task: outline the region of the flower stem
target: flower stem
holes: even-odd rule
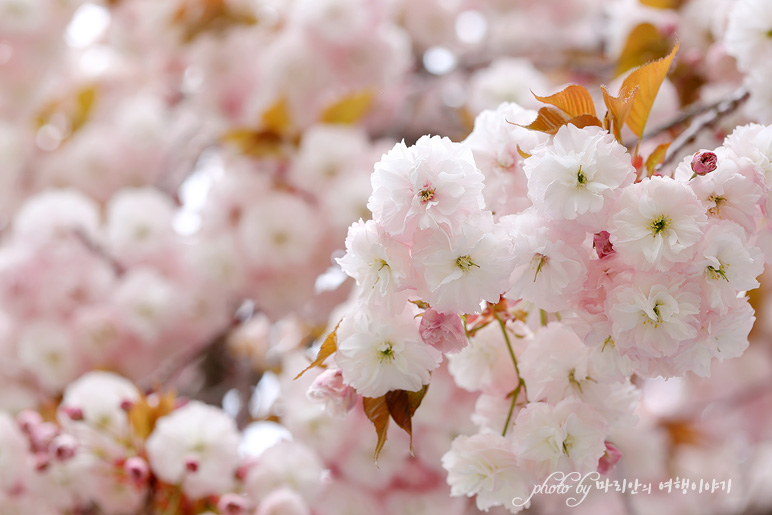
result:
[[[527,391],[525,383],[520,375],[518,364],[505,323],[494,310],[493,315],[498,322],[501,329],[511,358],[518,378],[518,385],[512,393],[512,400],[502,433],[505,437],[513,414],[515,405],[521,390],[527,395]]]

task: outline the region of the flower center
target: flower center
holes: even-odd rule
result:
[[[708,210],[709,214],[713,216],[717,216],[720,214],[720,210],[721,206],[727,202],[727,198],[714,194],[709,197],[708,200],[716,205]]]
[[[563,453],[567,456],[571,457],[570,456],[569,452],[573,446],[574,442],[574,438],[571,434],[567,435],[564,441],[563,442],[562,447]]]
[[[426,185],[418,194],[419,198],[422,203],[426,203],[434,200],[435,192],[435,188],[430,188]]]
[[[651,310],[654,314],[656,318],[653,318],[650,314],[645,311],[641,311],[642,323],[645,325],[653,325],[654,329],[658,328],[659,324],[663,322],[660,309],[661,302],[655,302],[655,303]]]
[[[586,185],[587,181],[587,179],[582,169],[581,164],[577,172],[577,183],[578,187],[582,187]]]
[[[719,261],[720,265],[718,269],[712,266],[706,267],[706,272],[710,279],[715,280],[722,279],[728,282],[730,282],[726,275],[726,270],[729,266]]]
[[[541,254],[537,253],[533,257],[531,261],[531,267],[535,269],[535,272],[533,281],[535,282],[544,265],[548,262],[549,258]]]
[[[393,350],[393,344],[390,342],[382,342],[378,347],[378,358],[380,363],[389,363],[393,361],[395,357],[395,354]]]
[[[649,228],[654,236],[658,235],[669,227],[671,223],[671,218],[665,215],[660,215],[651,221]]]
[[[457,267],[459,267],[462,271],[467,272],[471,267],[475,267],[479,268],[479,265],[475,264],[472,260],[470,255],[464,255],[466,256],[461,256],[457,258],[456,263]]]

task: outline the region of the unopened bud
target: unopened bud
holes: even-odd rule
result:
[[[29,435],[33,430],[34,428],[43,422],[43,418],[38,412],[31,410],[25,410],[16,415],[16,421],[20,428],[24,433]]]
[[[84,416],[82,410],[79,408],[70,406],[66,406],[61,408],[62,413],[72,420],[79,421],[83,420]]]
[[[142,458],[137,456],[129,457],[124,464],[124,469],[127,475],[135,486],[141,486],[146,483],[150,475],[148,463]]]
[[[694,173],[695,174],[701,176],[714,171],[717,167],[717,156],[714,152],[705,151],[703,152],[699,152],[695,154],[691,162],[691,167]]]
[[[58,426],[52,423],[46,422],[34,427],[29,436],[32,449],[36,452],[47,452],[53,441],[60,431]]]
[[[598,233],[594,234],[593,241],[594,246],[597,254],[599,258],[603,258],[615,252],[616,252],[612,245],[610,241],[610,233],[607,231],[601,231]]]
[[[246,513],[248,509],[248,502],[243,496],[233,493],[225,493],[220,499],[217,505],[218,511],[224,515],[242,515]]]
[[[51,454],[57,461],[66,461],[75,456],[78,444],[77,440],[72,435],[66,434],[62,434],[53,439],[50,448]]]
[[[185,467],[188,471],[193,473],[197,471],[199,467],[199,461],[195,458],[188,458],[185,462]]]
[[[622,452],[612,444],[605,441],[606,451],[604,454],[599,460],[597,471],[601,474],[605,474],[612,469],[621,458],[622,456]]]
[[[309,388],[306,395],[312,400],[319,402],[324,402],[327,410],[331,413],[338,416],[343,416],[355,406],[358,396],[356,392],[351,386],[344,384],[343,379],[342,372],[339,370],[328,369],[318,376]]]

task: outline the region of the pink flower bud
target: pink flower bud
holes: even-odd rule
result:
[[[225,493],[220,499],[217,505],[218,511],[224,515],[242,515],[246,513],[248,509],[248,502],[243,496],[233,493]]]
[[[185,462],[185,467],[189,472],[194,473],[198,470],[199,466],[199,462],[198,459],[194,458],[188,458]]]
[[[467,345],[467,341],[463,325],[460,317],[456,314],[447,314],[441,313],[429,307],[422,315],[419,330],[422,340],[427,344],[432,346],[441,352],[451,354],[459,352]]]
[[[597,471],[601,474],[605,474],[611,470],[622,457],[622,452],[612,444],[605,441],[606,451],[599,461]]]
[[[82,411],[80,408],[67,406],[61,408],[62,413],[72,420],[79,421],[83,420],[84,416]]]
[[[717,156],[714,152],[705,151],[703,152],[699,152],[695,154],[691,162],[691,167],[694,173],[695,174],[701,176],[714,171],[717,167]]]
[[[126,399],[121,402],[120,407],[123,411],[128,412],[133,408],[134,404],[131,400]]]
[[[52,423],[45,422],[34,427],[30,435],[31,448],[36,452],[47,452],[54,439],[59,433],[59,427]]]
[[[599,258],[603,258],[611,254],[616,252],[613,247],[610,241],[610,233],[607,231],[601,231],[601,232],[594,234],[593,241],[596,252]]]
[[[307,391],[308,398],[315,401],[325,403],[325,408],[331,413],[338,416],[343,416],[355,406],[358,396],[355,390],[343,382],[343,378],[341,370],[328,369],[317,377]]]
[[[124,469],[131,481],[136,486],[143,486],[148,480],[150,473],[148,463],[143,458],[136,456],[128,458],[124,464]]]
[[[78,444],[77,440],[72,435],[66,434],[61,434],[55,438],[51,443],[50,450],[52,457],[59,461],[66,461],[75,456]]]
[[[30,410],[25,410],[16,415],[16,420],[20,428],[24,433],[29,435],[34,429],[37,426],[43,422],[43,418],[38,412]]]

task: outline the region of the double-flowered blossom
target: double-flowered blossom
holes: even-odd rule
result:
[[[538,478],[546,478],[553,471],[589,473],[597,469],[598,461],[606,451],[604,440],[608,424],[598,411],[574,397],[569,397],[554,405],[542,402],[534,402],[529,404],[518,414],[513,431],[514,450],[523,466]]]
[[[358,312],[344,318],[337,331],[338,343],[338,351],[335,359],[342,372],[345,383],[355,388],[358,393],[367,397],[378,397],[392,390],[402,389],[410,391],[418,390],[430,381],[430,372],[439,366],[442,354],[430,345],[424,343],[418,329],[418,321],[414,317],[414,313],[409,308],[396,317],[382,312]]]
[[[705,212],[693,190],[688,185],[667,177],[651,177],[624,189],[611,216],[610,225],[611,242],[616,250],[635,266],[645,270],[653,268],[660,272],[666,270],[676,263],[683,263],[692,258],[694,245],[700,240],[703,228],[707,221]]]
[[[229,491],[234,485],[235,475],[239,462],[238,447],[240,440],[240,434],[233,419],[217,408],[197,401],[190,401],[189,403],[160,420],[147,441],[147,451],[150,464],[159,478],[172,484],[181,484],[186,495],[193,499],[197,499],[211,495],[220,495]]]
[[[422,136],[412,147],[400,142],[377,163],[371,179],[373,191],[368,203],[374,219],[380,223],[391,236],[400,241],[409,243],[418,230],[441,228],[451,233],[457,230],[467,217],[481,210],[483,206],[483,175],[476,167],[471,151],[462,145],[451,142],[448,138]]]
[[[476,504],[479,509],[486,511],[492,506],[501,505],[505,506],[513,513],[520,511],[510,502],[515,498],[527,498],[529,491],[529,477],[519,466],[517,458],[508,439],[495,434],[478,434],[471,436],[460,436],[454,440],[449,451],[442,458],[443,466],[449,471],[447,480],[451,488],[451,495],[457,496],[464,495],[469,496],[476,495]]]
[[[646,174],[613,135],[600,127],[565,124],[551,136],[525,133],[526,111],[511,103],[479,114],[473,133],[460,145],[437,137],[423,137],[412,147],[399,143],[376,164],[369,202],[374,219],[351,225],[340,267],[358,283],[351,305],[337,329],[336,370],[327,370],[318,381],[337,378],[364,397],[378,397],[397,389],[416,391],[427,383],[447,352],[449,372],[458,387],[479,394],[471,418],[479,433],[457,436],[442,461],[453,496],[475,496],[479,510],[501,505],[515,513],[521,509],[510,501],[527,498],[530,488],[555,472],[608,473],[624,456],[623,434],[636,424],[639,391],[630,376],[709,375],[712,362],[741,355],[755,318],[745,293],[759,286],[769,229],[766,223],[770,140],[765,127],[739,128],[721,147],[689,155],[673,169]],[[316,386],[310,390],[320,397],[328,391]]]
[[[578,128],[571,124],[561,127],[550,142],[533,150],[532,156],[525,161],[524,170],[528,180],[528,196],[549,219],[575,220],[583,215],[601,212],[622,187],[633,182],[635,172],[625,148],[615,141],[613,136],[599,127]]]

